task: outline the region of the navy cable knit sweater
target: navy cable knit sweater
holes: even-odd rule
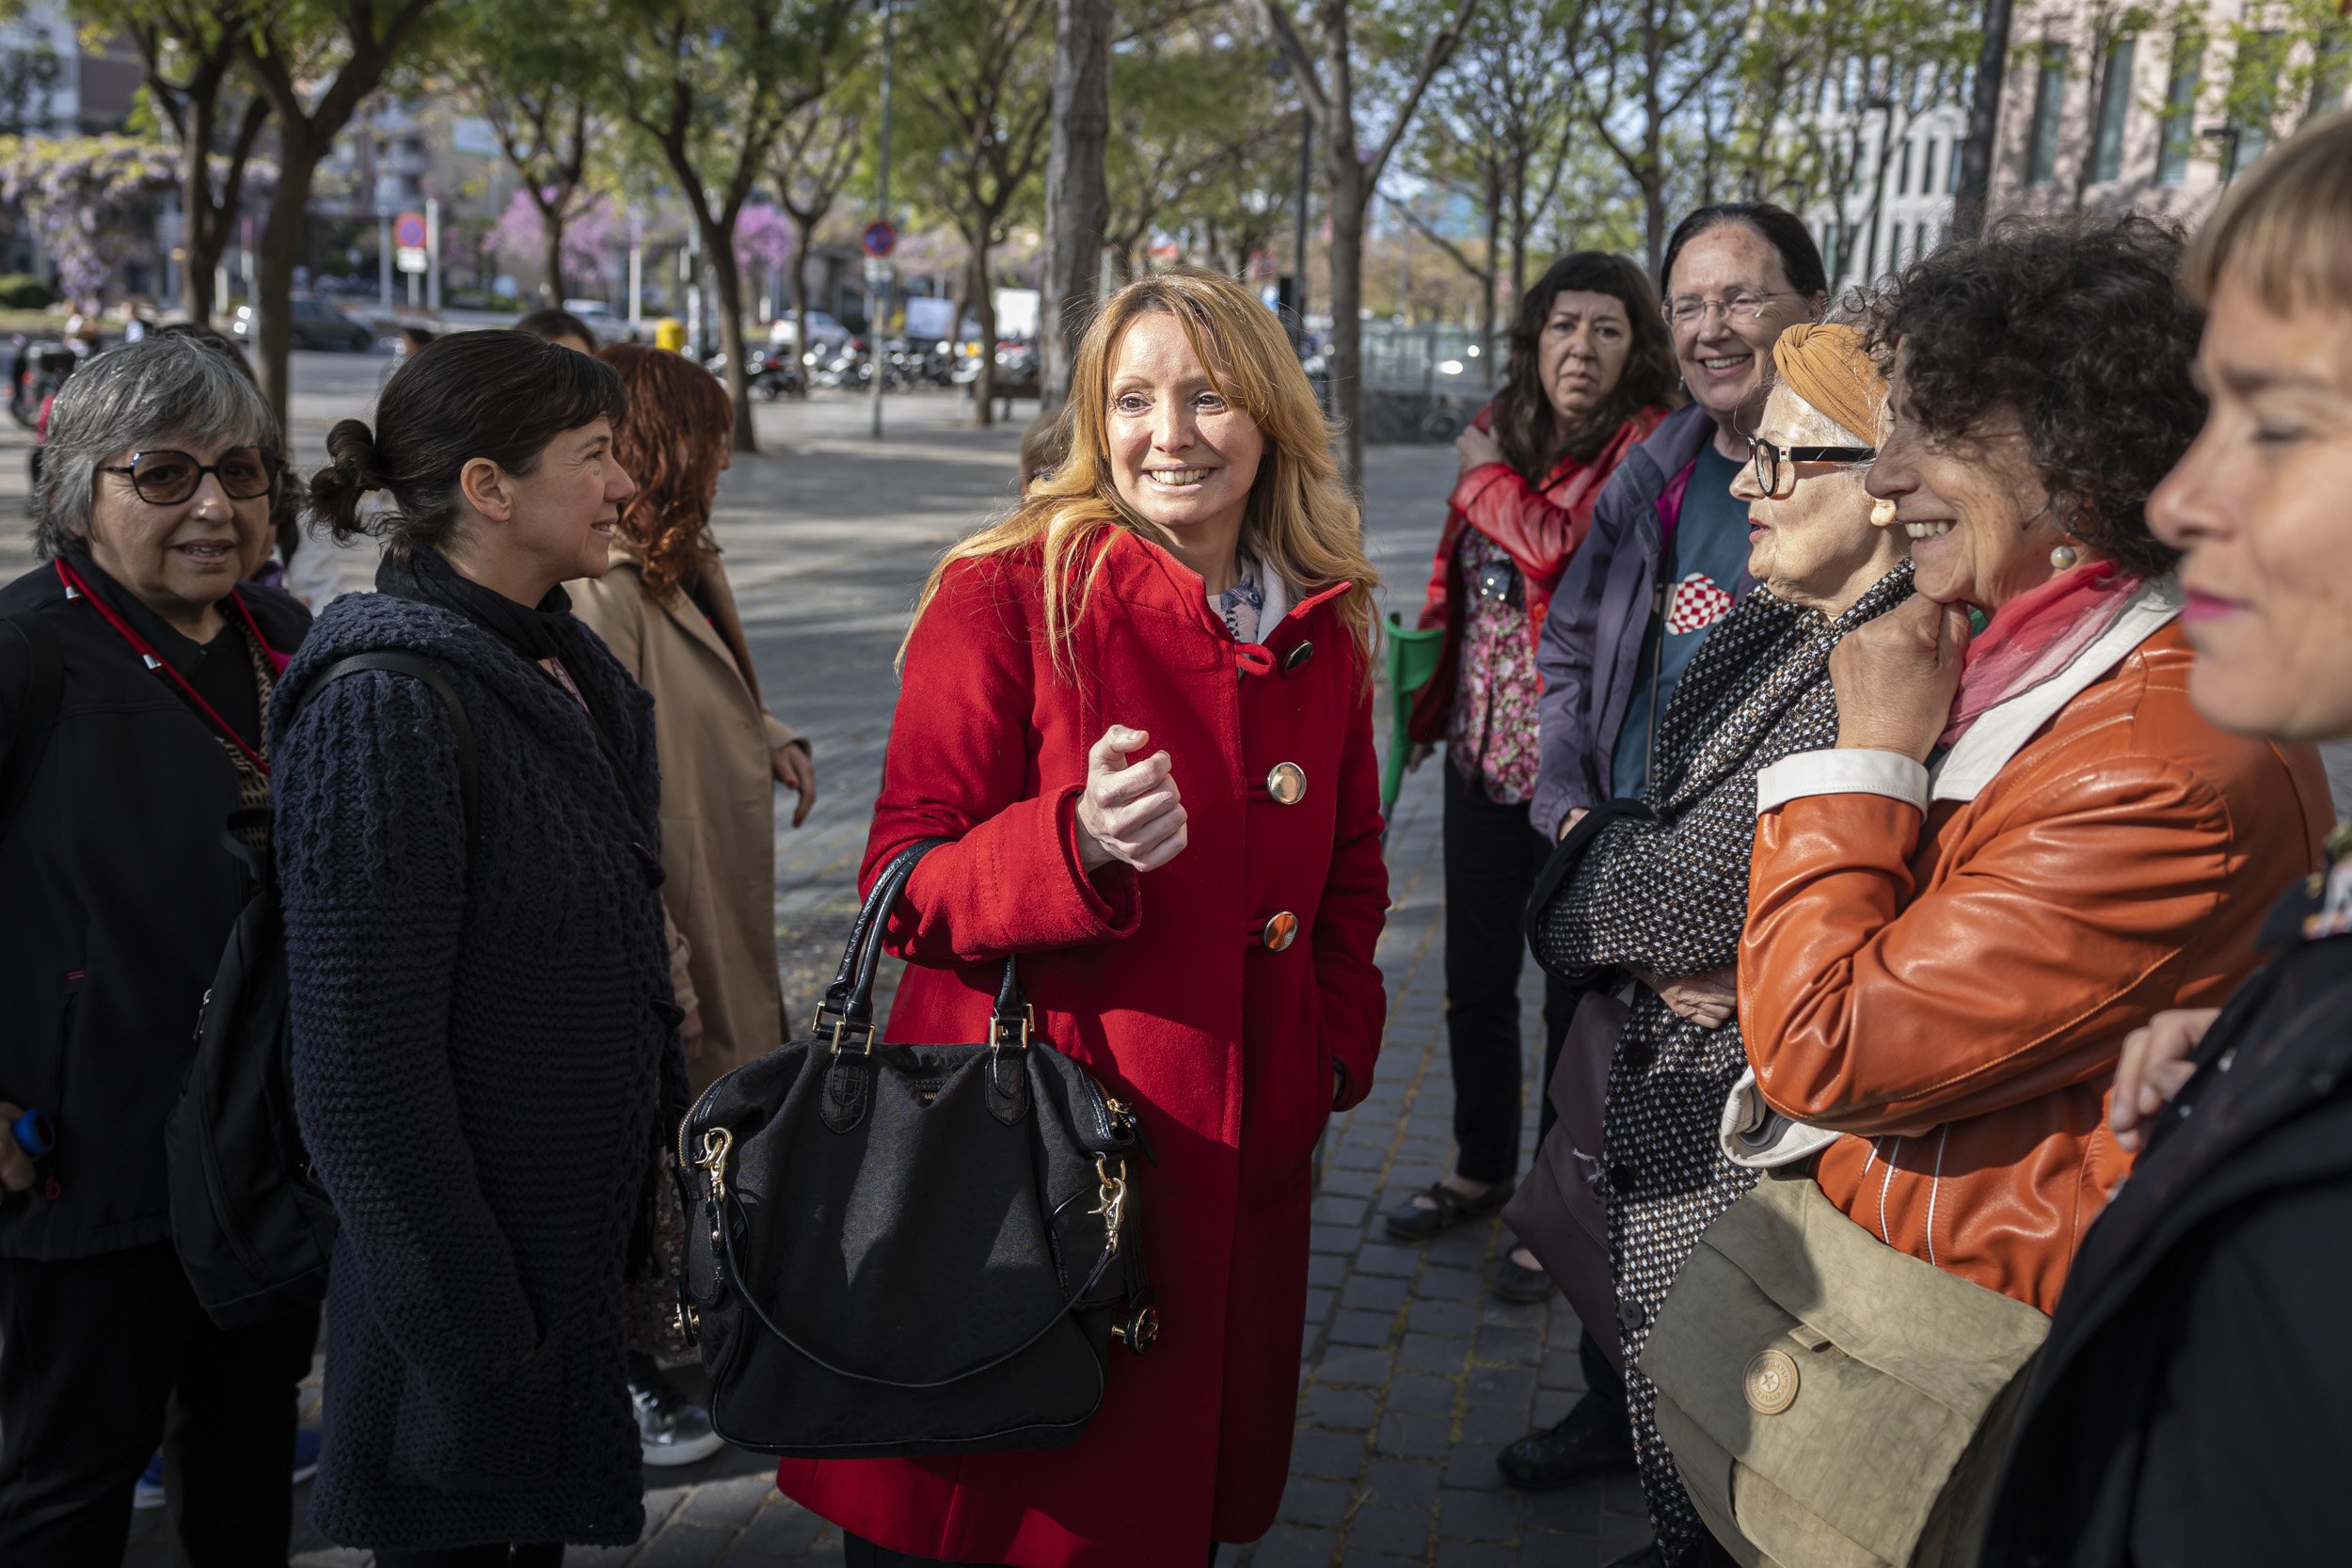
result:
[[[577,700],[478,626],[439,607],[373,593],[335,600],[279,684],[272,715],[276,844],[289,940],[296,1113],[311,1156],[342,1220],[330,1277],[324,1453],[310,1513],[323,1534],[342,1544],[422,1549],[497,1542],[633,1542],[643,1518],[639,1444],[625,1383],[621,1283],[660,1100],[683,1092],[658,892],[658,823],[638,815]],[[438,697],[419,680],[380,671],[343,677],[285,726],[291,698],[339,657],[393,647],[437,658],[468,710],[478,755],[480,850],[468,863],[453,728]],[[650,700],[585,628],[571,675],[623,724],[613,752],[634,774],[635,800],[659,800]]]

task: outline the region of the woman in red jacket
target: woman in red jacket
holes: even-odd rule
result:
[[[982,1038],[1004,957],[1013,953],[1043,1033],[1134,1106],[1155,1156],[1138,1193],[1164,1333],[1150,1355],[1118,1357],[1104,1405],[1077,1445],[1056,1451],[781,1464],[778,1487],[850,1533],[850,1564],[933,1560],[1049,1568],[1199,1568],[1216,1542],[1254,1540],[1274,1519],[1292,1442],[1307,1277],[1311,1151],[1327,1117],[1368,1090],[1386,1010],[1375,949],[1387,908],[1368,675],[1374,578],[1314,397],[1273,314],[1231,279],[1183,268],[1130,285],[1107,300],[1074,361],[1067,460],[1007,517],[951,548],[918,604],[864,878],[918,838],[953,839],[921,862],[888,929],[890,948],[910,960],[886,1033],[906,1042]]]
[[[1553,593],[1590,526],[1593,507],[1623,454],[1645,438],[1677,399],[1676,357],[1655,291],[1635,262],[1609,253],[1581,250],[1559,259],[1526,294],[1512,327],[1506,385],[1455,443],[1462,461],[1419,625],[1446,629],[1437,673],[1417,696],[1408,724],[1415,766],[1439,745],[1449,752],[1443,784],[1448,1042],[1455,1094],[1456,1170],[1388,1216],[1391,1235],[1418,1241],[1503,1207],[1518,1171],[1521,1087],[1518,985],[1523,959],[1519,918],[1550,844],[1529,821],[1539,760],[1534,650]],[[1512,1301],[1542,1301],[1552,1284],[1522,1247],[1497,1269],[1496,1292]],[[1572,1017],[1575,990],[1552,978],[1546,994],[1546,1072]]]

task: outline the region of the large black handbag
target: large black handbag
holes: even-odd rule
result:
[[[884,925],[916,863],[937,840],[912,846],[888,863],[864,904],[811,1032],[718,1079],[679,1126],[679,1165],[688,1208],[683,1311],[696,1319],[714,1428],[739,1447],[803,1458],[891,1457],[1066,1447],[1077,1440],[1102,1402],[1113,1339],[1142,1354],[1158,1334],[1130,1185],[1136,1119],[1078,1065],[1040,1037],[1009,958],[985,1044],[882,1044],[872,1018],[872,990]]]

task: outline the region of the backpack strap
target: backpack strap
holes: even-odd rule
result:
[[[54,633],[37,610],[8,618],[6,623],[26,645],[29,677],[23,703],[12,725],[5,764],[0,766],[0,841],[4,841],[22,807],[47,750],[61,705],[63,689],[62,661]]]
[[[301,693],[286,722],[289,729],[303,708],[330,683],[348,675],[373,670],[405,674],[420,680],[433,689],[446,708],[453,726],[460,778],[461,800],[467,830],[469,858],[474,851],[479,832],[478,780],[474,736],[465,705],[449,683],[438,661],[427,656],[401,650],[379,650],[348,656],[333,662]]]

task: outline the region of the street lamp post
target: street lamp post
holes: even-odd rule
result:
[[[868,289],[867,325],[871,376],[871,436],[878,440],[883,437],[884,356],[882,352],[882,331],[893,268],[888,258],[869,258],[866,265]],[[893,0],[880,0],[882,28],[881,56],[881,118],[877,187],[879,218],[887,223],[890,214],[889,182],[891,155],[892,100]],[[799,344],[800,351],[805,354],[806,344]]]

